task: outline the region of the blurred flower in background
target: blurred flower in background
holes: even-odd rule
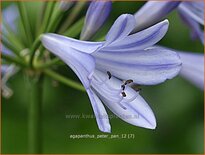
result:
[[[2,37],[8,45],[9,44],[10,44],[8,40],[6,38],[7,33],[8,33],[6,28],[7,24],[11,29],[14,32],[18,31],[17,30],[16,22],[19,17],[19,13],[17,8],[15,5],[11,5],[4,9],[3,10],[2,14],[3,18],[3,22],[1,23],[2,31]],[[15,64],[10,64],[12,65],[7,64],[4,64],[4,60],[2,60],[1,71],[2,78],[1,79],[1,83],[2,95],[7,98],[12,97],[10,96],[14,93],[13,92],[7,85],[8,80],[18,71],[18,67],[15,66]],[[4,46],[4,44],[1,44],[1,50],[3,54],[11,56],[11,57],[15,57],[15,56],[11,50]]]
[[[189,28],[190,28],[191,32],[191,37],[193,40],[196,39],[200,39],[203,45],[204,43],[204,32],[202,28],[203,25],[204,27],[204,2],[202,1],[198,1],[200,2],[183,2],[179,5],[178,10],[179,13],[182,19]]]

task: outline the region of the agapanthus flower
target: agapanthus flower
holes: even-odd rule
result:
[[[204,26],[204,2],[202,1],[196,2],[198,1],[193,1],[195,2],[184,2],[179,5],[178,10],[179,13],[182,19],[185,23],[191,30],[191,35],[192,39],[200,39],[203,44],[204,44],[204,32],[201,26]]]
[[[152,129],[156,128],[156,120],[154,114],[149,106],[144,99],[140,96],[139,91],[136,91],[131,87],[130,82],[139,85],[152,85],[162,83],[167,79],[171,79],[177,75],[181,67],[181,61],[177,53],[167,49],[157,48],[153,48],[152,46],[162,39],[166,33],[168,28],[168,20],[163,21],[155,25],[137,33],[130,35],[136,25],[134,15],[122,14],[115,22],[107,34],[104,42],[98,42],[82,41],[59,35],[50,33],[42,35],[41,40],[44,46],[51,52],[61,59],[74,71],[81,81],[87,92],[96,118],[99,129],[104,132],[111,132],[111,129],[107,113],[104,107],[103,103],[115,114],[124,121],[136,126]]]
[[[88,9],[86,15],[84,26],[81,33],[80,38],[83,40],[87,40],[91,38],[99,29],[104,23],[109,15],[111,10],[112,4],[112,2],[110,1],[92,1],[90,4]]]
[[[4,24],[3,23],[4,23],[11,28],[10,29],[14,32],[16,32],[16,20],[18,19],[19,15],[17,7],[14,5],[10,5],[12,6],[9,6],[5,9],[4,9],[2,13],[3,20],[2,27],[2,33],[4,34],[1,36],[5,38],[6,41],[7,30]],[[18,66],[17,68],[14,64],[9,65],[3,64],[1,66],[1,72],[2,76],[1,83],[2,94],[3,96],[8,98],[9,97],[13,94],[13,91],[7,86],[7,82],[11,76],[12,77],[18,70]],[[10,50],[2,44],[1,45],[1,49],[2,53],[6,55],[15,56],[11,50]],[[2,61],[4,61],[3,59]]]

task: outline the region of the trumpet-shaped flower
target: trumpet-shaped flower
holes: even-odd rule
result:
[[[191,35],[192,39],[200,39],[203,45],[204,43],[204,32],[201,27],[202,24],[204,27],[204,2],[200,1],[199,2],[193,1],[195,2],[184,2],[180,4],[178,10],[180,15],[182,19],[191,30]]]
[[[115,114],[120,118],[125,121],[136,126],[152,129],[156,128],[156,122],[155,117],[151,109],[146,102],[140,95],[139,92],[135,90],[128,84],[132,82],[136,84],[151,85],[157,84],[163,82],[167,79],[170,79],[176,76],[180,70],[181,66],[181,62],[179,56],[171,50],[159,48],[153,48],[152,46],[162,39],[166,33],[168,28],[168,21],[166,20],[155,25],[140,32],[130,35],[135,26],[135,21],[134,16],[128,14],[124,14],[117,19],[106,36],[106,40],[102,42],[96,42],[82,41],[59,35],[50,33],[42,35],[41,40],[43,44],[47,49],[60,58],[74,71],[81,81],[85,88],[90,99],[93,110],[94,111],[99,129],[104,132],[111,132],[111,129],[107,113],[103,105],[103,103]]]
[[[87,11],[85,21],[84,26],[81,33],[80,38],[83,40],[87,40],[91,38],[98,30],[104,23],[109,15],[111,10],[112,4],[112,2],[110,1],[92,1]]]

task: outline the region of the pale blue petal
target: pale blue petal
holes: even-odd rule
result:
[[[2,53],[6,55],[14,56],[13,52],[2,44]]]
[[[46,36],[51,39],[57,43],[62,46],[62,48],[66,49],[67,48],[71,48],[75,49],[84,53],[91,53],[95,51],[103,45],[103,42],[96,42],[82,41],[75,39],[67,37],[64,36],[51,33],[47,33]],[[43,36],[45,36],[44,34]]]
[[[194,2],[188,1],[190,2],[183,2],[179,5],[179,9],[184,11],[189,17],[190,15],[190,19],[191,17],[193,21],[194,20],[203,25],[204,25],[204,2],[202,1],[192,1]]]
[[[123,52],[134,51],[144,49],[148,47],[152,46],[158,42],[163,38],[166,33],[168,29],[169,24],[168,20],[165,20],[151,27],[137,33],[130,35],[119,41],[116,41],[110,45],[102,49],[102,51],[112,51]]]
[[[152,47],[153,48],[148,48],[144,50],[132,52],[97,52],[93,54],[91,54],[95,57],[96,63],[96,68],[104,72],[110,71],[109,72],[113,75],[117,77],[117,78],[125,80],[130,79],[134,80],[135,83],[145,85],[152,85],[161,83],[168,79],[171,79],[177,75],[180,70],[181,66],[181,61],[177,53],[167,49],[162,48]]]
[[[15,33],[16,29],[16,25],[15,22],[19,16],[19,13],[17,8],[16,5],[13,4],[9,6],[4,9],[3,8],[2,17],[2,21],[6,23],[6,24],[10,26],[10,27]],[[6,28],[2,25],[2,32],[6,33],[4,32],[6,32]]]
[[[105,132],[106,132],[110,133],[111,131],[111,127],[109,121],[108,115],[101,101],[98,97],[93,91],[92,89],[87,89],[87,92],[90,99],[91,103],[96,119],[98,126],[100,130],[100,131]]]
[[[89,40],[100,28],[104,23],[108,17],[110,13],[112,5],[112,2],[110,1],[92,1],[90,5],[86,14],[86,17],[84,26],[80,36],[81,40]]]
[[[172,11],[180,4],[180,1],[148,1],[143,7],[134,14],[134,16],[136,20],[136,26],[134,32],[139,31],[144,29],[148,27],[153,25],[162,20]]]
[[[99,79],[100,77],[102,83],[106,78],[107,80],[104,84],[99,84],[99,80],[98,81],[92,80],[91,86],[93,87],[102,101],[113,113],[126,122],[136,126],[142,127],[150,129],[155,129],[156,127],[156,120],[154,115],[150,107],[149,106],[139,94],[139,93],[134,90],[128,86],[126,87],[125,92],[127,96],[123,98],[122,99],[121,93],[121,89],[122,81],[119,80],[114,77],[110,79],[108,79],[108,76],[104,73],[96,70],[93,76]],[[114,98],[118,98],[118,101],[112,99]],[[108,92],[113,92],[113,95]]]
[[[179,10],[179,14],[182,19],[187,26],[191,29],[191,33],[192,39],[200,39],[203,45],[204,43],[204,32],[201,27],[200,23],[195,20],[193,20],[192,16],[191,18],[189,14],[187,14],[186,10],[182,9],[181,10],[179,6],[178,12]],[[184,3],[183,1],[182,5]]]
[[[114,23],[109,31],[106,36],[106,41],[104,45],[105,46],[109,45],[123,39],[128,36],[133,29],[134,29],[135,25],[135,20],[133,15],[128,14],[124,14],[117,18],[117,19]]]
[[[81,81],[86,89],[90,87],[90,79],[92,75],[93,71],[95,67],[95,62],[94,58],[90,55],[77,50],[77,49],[72,48],[72,41],[69,47],[69,44],[65,44],[67,38],[65,37],[61,37],[58,35],[48,34],[44,34],[46,35],[42,35],[41,40],[44,46],[45,47],[51,52],[55,55],[59,57],[74,71]],[[63,40],[64,38],[65,40],[65,41]]]
[[[179,52],[180,58],[181,56],[182,64],[182,68],[180,72],[181,77],[182,76],[201,89],[204,90],[204,54],[193,53],[183,52]]]

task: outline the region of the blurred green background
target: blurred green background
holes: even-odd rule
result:
[[[135,139],[69,139],[70,135],[93,134],[95,135],[102,134],[98,129],[95,119],[68,119],[65,115],[93,114],[87,94],[68,87],[60,83],[57,83],[48,77],[44,79],[43,95],[42,124],[43,153],[203,153],[204,122],[203,105],[204,101],[203,92],[185,80],[178,76],[178,77],[156,86],[144,86],[141,94],[152,108],[156,116],[158,127],[154,130],[150,130],[137,127],[128,124],[119,119],[115,118],[110,120],[112,128],[112,134],[135,134]],[[28,123],[27,114],[28,106],[28,94],[25,83],[24,73],[20,72],[12,77],[9,82],[9,86],[13,89],[14,95],[8,99],[2,98],[2,153],[28,153],[28,133],[27,129]],[[189,36],[189,30],[181,21],[176,11],[167,16],[170,20],[170,26],[167,34],[159,44],[175,49],[196,52],[203,52],[203,45],[198,41],[192,41]],[[106,32],[117,17],[123,13],[135,13],[144,2],[114,2],[112,11],[110,16],[99,35]],[[28,9],[35,19],[37,15],[41,2],[27,2]],[[78,79],[68,67],[63,66],[58,69],[58,72],[77,81]],[[12,2],[3,2],[3,9]],[[85,9],[82,14],[87,10]]]

